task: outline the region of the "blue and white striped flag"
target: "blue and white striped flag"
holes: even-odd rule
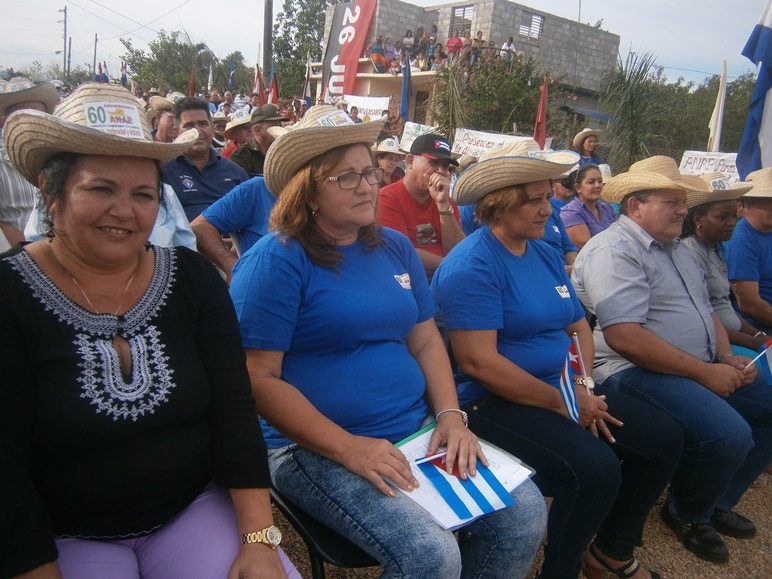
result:
[[[571,361],[572,349],[570,349],[566,359],[563,371],[560,377],[560,392],[570,418],[578,423],[579,417],[579,412],[574,385],[573,378],[574,373],[571,367]]]
[[[767,0],[766,6],[745,47],[742,54],[759,66],[757,80],[736,162],[740,177],[744,180],[749,173],[764,167],[772,166],[772,0]]]

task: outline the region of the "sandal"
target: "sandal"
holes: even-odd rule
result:
[[[605,571],[613,574],[620,579],[628,579],[636,575],[641,568],[640,564],[635,557],[626,562],[620,567],[616,568],[612,567],[600,556],[602,552],[593,542],[585,555],[583,565],[585,576],[589,579],[602,579]],[[655,571],[649,570],[652,579],[663,579],[661,575]],[[590,557],[603,567],[599,568],[590,564]]]

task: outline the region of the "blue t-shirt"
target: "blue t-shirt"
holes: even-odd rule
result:
[[[270,213],[277,200],[275,196],[271,194],[265,185],[263,177],[255,177],[237,186],[220,199],[203,211],[202,215],[222,234],[237,232],[240,236],[241,252],[244,253],[269,231],[269,221]]]
[[[416,324],[433,318],[434,307],[423,267],[410,241],[398,232],[384,228],[382,245],[368,252],[361,242],[338,247],[345,260],[335,268],[320,267],[309,260],[301,246],[293,240],[282,243],[276,235],[267,235],[242,256],[234,268],[231,293],[239,318],[244,347],[284,352],[281,378],[300,391],[321,413],[352,434],[385,439],[396,442],[418,430],[429,412],[424,396],[426,384],[420,368],[408,350],[405,340]],[[291,442],[264,421],[263,430],[269,449],[285,446]]]
[[[188,157],[182,155],[162,166],[163,181],[171,186],[177,195],[189,221],[193,221],[202,211],[221,198],[235,186],[248,180],[249,176],[241,167],[217,154],[214,149],[210,149],[210,157],[202,172]]]
[[[480,227],[481,227],[481,223],[475,220],[475,212],[476,204],[459,206],[458,207],[461,225],[466,236],[470,235]]]
[[[529,240],[525,254],[519,257],[507,250],[492,233],[489,227],[485,226],[458,244],[443,261],[433,277],[432,290],[435,300],[445,319],[445,327],[449,330],[497,330],[497,351],[527,372],[557,388],[571,341],[565,330],[568,326],[584,317],[584,310],[566,274],[563,263],[552,248],[540,240]],[[485,388],[463,375],[458,376],[459,400],[463,404],[490,394]]]
[[[560,216],[560,209],[566,203],[551,197],[552,213],[545,225],[545,234],[542,240],[557,250],[561,259],[565,262],[565,254],[571,252],[576,252],[577,249],[570,239]]]
[[[772,304],[772,233],[763,233],[754,228],[745,218],[738,222],[732,237],[725,245],[725,258],[729,281],[758,281],[760,297]],[[745,316],[751,323],[755,323],[751,319]]]

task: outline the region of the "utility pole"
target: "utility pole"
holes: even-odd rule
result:
[[[64,14],[63,22],[64,26],[63,43],[63,59],[62,76],[65,77],[67,70],[67,14],[67,7],[65,6],[63,10],[59,10]]]
[[[70,80],[71,70],[71,49],[72,37],[69,37],[69,43],[67,57],[67,66],[66,79],[69,83]]]
[[[264,9],[264,41],[263,64],[263,73],[267,75],[267,71],[270,71],[273,58],[272,40],[273,18],[273,0],[265,0]]]
[[[93,66],[94,75],[96,75],[97,67],[96,69],[97,51],[97,46],[98,42],[97,33],[95,33],[94,49],[94,53]],[[102,79],[98,79],[97,82],[98,82]]]

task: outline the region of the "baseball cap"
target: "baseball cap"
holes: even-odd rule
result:
[[[433,160],[446,160],[458,167],[458,161],[452,157],[450,145],[446,139],[434,133],[422,134],[414,140],[410,149],[410,154],[415,155],[420,155]]]
[[[254,109],[251,115],[251,124],[269,121],[288,121],[289,119],[281,115],[277,107],[273,104],[266,104]]]

